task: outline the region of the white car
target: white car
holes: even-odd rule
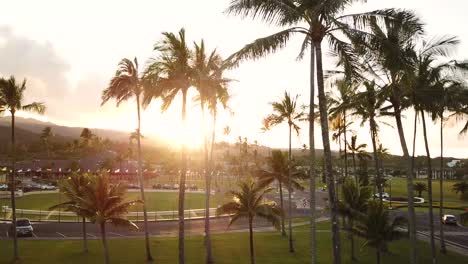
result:
[[[446,225],[452,224],[450,225],[456,225],[457,223],[456,217],[453,215],[444,214],[442,218],[442,222]]]
[[[391,197],[390,196],[388,193],[384,192],[380,195],[382,195],[382,198],[386,199]],[[379,198],[380,197],[379,193],[376,193],[374,196],[374,197]]]
[[[16,222],[16,231],[18,236],[33,236],[33,232],[34,230],[29,220],[30,219],[17,219]],[[10,227],[13,228],[13,225]]]
[[[56,190],[56,187],[52,185],[42,185],[41,188],[41,190]]]

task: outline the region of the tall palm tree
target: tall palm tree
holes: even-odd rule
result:
[[[50,140],[53,135],[52,132],[52,128],[50,127],[45,127],[42,131],[40,137],[41,140],[44,144],[46,148],[47,153],[47,157],[50,158]]]
[[[220,55],[214,50],[207,56],[204,42],[202,39],[200,44],[194,43],[193,76],[193,86],[197,88],[199,93],[198,100],[199,98],[203,119],[204,141],[205,183],[206,183],[205,212],[205,245],[207,249],[207,263],[214,263],[211,248],[210,231],[209,218],[209,203],[211,191],[212,159],[214,147],[218,98],[226,108],[228,97],[227,89],[225,85],[230,81],[222,77],[223,65],[223,61]],[[207,106],[213,115],[213,124],[211,150],[209,155],[208,137],[206,129],[206,125],[205,110]]]
[[[249,1],[239,0],[232,0],[228,8],[227,13],[258,18],[270,24],[282,27],[281,31],[263,38],[259,38],[231,56],[232,60],[237,63],[243,60],[259,58],[275,52],[285,47],[293,35],[300,34],[304,36],[304,41],[298,58],[302,59],[306,50],[310,48],[310,108],[309,123],[310,131],[309,137],[311,149],[311,159],[310,166],[314,166],[313,141],[313,115],[315,80],[315,68],[317,72],[317,78],[321,126],[325,157],[325,166],[332,220],[332,234],[334,263],[341,263],[339,228],[338,228],[335,186],[331,161],[332,160],[329,140],[327,104],[324,88],[324,80],[321,43],[326,36],[330,42],[333,50],[342,58],[344,68],[347,73],[356,74],[357,62],[357,57],[351,54],[351,45],[339,38],[340,33],[344,33],[349,36],[350,31],[356,34],[361,33],[355,30],[352,25],[367,25],[366,21],[375,18],[394,16],[394,10],[375,11],[363,14],[342,15],[343,11],[358,0],[339,1],[333,0],[316,1],[302,0],[274,0],[270,1],[256,0]],[[311,262],[316,264],[315,232],[313,223],[311,229]],[[315,208],[315,193],[311,191],[311,207]],[[315,221],[313,211],[311,217],[311,224]],[[311,177],[314,177],[314,170],[310,170]],[[311,180],[312,186],[314,186],[313,178]]]
[[[345,180],[342,186],[342,194],[343,198],[339,202],[339,209],[340,213],[344,216],[347,221],[347,226],[351,248],[351,261],[356,261],[355,251],[354,240],[353,236],[354,222],[358,217],[360,213],[366,213],[368,201],[371,196],[371,190],[367,187],[363,187],[357,184],[351,179],[345,179]]]
[[[80,207],[80,204],[84,198],[84,192],[90,182],[90,176],[86,174],[73,174],[68,178],[60,184],[60,191],[65,195],[68,200],[62,203],[50,207],[50,210],[55,210],[61,208],[69,212],[74,212],[78,216],[82,217],[82,224],[83,246],[83,252],[87,253],[88,251],[87,239],[86,222],[86,218],[93,215],[87,215],[88,212],[84,210]]]
[[[12,229],[14,257],[15,259],[19,259],[16,226],[16,206],[15,193],[16,187],[15,185],[16,181],[15,176],[16,172],[15,168],[16,158],[15,126],[15,119],[16,113],[20,111],[31,112],[42,114],[44,113],[46,108],[43,102],[34,102],[26,104],[24,103],[24,99],[26,88],[26,78],[21,83],[17,83],[15,77],[11,76],[9,79],[0,78],[0,105],[3,110],[9,112],[11,116],[11,137],[12,159],[10,180],[11,186],[10,194],[12,213]]]
[[[144,81],[149,84],[150,89],[145,93],[143,104],[148,106],[154,98],[162,97],[163,102],[162,106],[162,111],[167,110],[179,92],[182,93],[182,110],[181,114],[182,124],[182,131],[184,136],[188,133],[186,125],[186,116],[187,94],[189,89],[192,85],[193,79],[193,70],[191,66],[192,54],[187,45],[185,34],[183,27],[177,34],[166,32],[162,33],[163,38],[154,45],[154,50],[160,53],[150,63],[146,69],[144,75]],[[185,188],[187,168],[187,152],[185,139],[183,139],[181,146],[181,163],[179,187],[178,212],[179,230],[178,251],[178,258],[179,264],[185,263],[185,229],[184,214]]]
[[[436,263],[435,237],[434,233],[432,197],[432,162],[429,149],[429,145],[427,136],[426,121],[426,112],[435,116],[440,110],[440,98],[444,98],[444,87],[449,79],[442,80],[442,78],[450,78],[450,76],[442,76],[448,70],[451,72],[464,67],[458,67],[451,62],[447,63],[441,63],[437,64],[437,60],[442,57],[449,57],[459,41],[456,37],[443,37],[441,38],[433,38],[422,42],[422,47],[413,58],[414,62],[414,72],[409,73],[407,79],[410,89],[410,101],[414,108],[422,117],[423,132],[428,168],[427,187],[429,207],[430,235],[432,258],[432,263]]]
[[[143,202],[140,200],[133,200],[129,201],[125,199],[126,187],[119,183],[115,184],[111,184],[107,174],[101,174],[90,178],[90,183],[85,186],[80,202],[75,204],[76,210],[80,211],[84,215],[93,223],[98,224],[100,228],[106,264],[110,263],[109,249],[108,248],[106,233],[106,223],[110,223],[117,226],[125,226],[137,229],[139,228],[131,221],[125,218],[131,206]]]
[[[381,264],[381,252],[386,249],[388,242],[402,238],[406,234],[400,230],[405,226],[406,219],[399,217],[395,218],[391,221],[388,209],[387,211],[382,203],[375,201],[369,201],[367,212],[360,215],[359,223],[356,227],[355,231],[357,235],[365,239],[365,245],[373,247],[376,249],[376,263]]]
[[[233,201],[227,203],[221,206],[217,210],[217,214],[231,214],[230,225],[234,223],[241,218],[248,218],[249,228],[250,256],[251,264],[255,264],[255,262],[253,228],[253,220],[258,217],[266,220],[272,224],[275,228],[279,229],[280,222],[280,218],[283,213],[274,203],[269,203],[264,201],[264,195],[273,190],[272,189],[257,185],[254,181],[244,181],[239,183],[239,190],[230,192],[233,196]]]
[[[348,147],[352,155],[353,165],[353,172],[355,179],[357,185],[359,181],[357,173],[356,160],[356,156],[363,152],[365,152],[366,147],[367,149],[367,144],[363,143],[364,144],[358,144],[357,141],[357,135],[353,135],[351,138],[351,142],[348,143]]]
[[[380,182],[382,176],[381,167],[379,161],[379,148],[382,149],[382,145],[376,146],[379,141],[378,135],[379,125],[377,119],[380,115],[380,109],[382,108],[384,101],[378,95],[377,86],[375,81],[370,82],[366,81],[362,83],[366,89],[365,91],[358,93],[354,99],[356,101],[354,111],[352,115],[361,117],[361,127],[367,122],[369,123],[371,138],[373,150],[373,157],[377,181],[373,182]],[[379,193],[383,192],[379,186]]]
[[[289,130],[289,137],[288,160],[288,215],[289,237],[289,251],[294,252],[293,240],[292,235],[292,190],[291,179],[292,167],[291,169],[292,161],[292,130],[294,129],[298,135],[300,128],[297,123],[299,121],[304,119],[305,114],[298,108],[297,101],[299,96],[291,97],[289,93],[285,91],[284,96],[280,102],[272,102],[271,104],[273,108],[274,113],[266,117],[263,122],[264,124],[264,128],[267,130],[274,126],[278,125],[284,122],[287,122]]]
[[[273,150],[270,157],[268,159],[268,164],[271,170],[272,171],[262,170],[258,170],[256,175],[259,179],[258,184],[265,187],[269,186],[271,183],[276,182],[278,183],[280,194],[280,207],[282,211],[284,211],[283,186],[284,184],[288,185],[288,159],[286,155],[280,150]],[[303,190],[303,186],[296,180],[305,178],[303,172],[298,170],[294,170],[291,174],[291,183],[295,189]],[[281,220],[281,231],[283,236],[286,236],[285,224],[284,215],[282,215]]]
[[[357,87],[347,78],[343,78],[335,81],[333,86],[336,87],[337,94],[332,91],[330,91],[327,95],[328,102],[330,106],[329,110],[331,119],[336,118],[342,118],[342,123],[344,127],[342,131],[344,141],[345,177],[349,176],[348,175],[348,168],[347,149],[349,145],[347,138],[347,130],[348,124],[352,124],[347,122],[348,116],[348,111],[354,108],[354,103],[353,99],[355,95]]]
[[[389,105],[382,108],[384,114],[388,114],[394,117],[397,127],[399,137],[404,159],[406,163],[407,186],[408,200],[408,207],[410,243],[410,263],[417,263],[416,232],[416,228],[414,204],[412,197],[414,196],[412,163],[409,153],[402,122],[402,111],[409,106],[406,100],[407,84],[404,80],[407,73],[413,71],[413,65],[412,60],[415,54],[414,48],[416,40],[423,34],[423,26],[419,19],[413,13],[405,11],[397,11],[392,18],[384,18],[384,24],[377,21],[369,21],[369,25],[372,33],[364,38],[362,52],[367,60],[366,65],[373,65],[369,71],[377,78],[382,87],[380,95],[388,101]]]
[[[134,97],[136,98],[137,122],[137,141],[138,151],[137,155],[138,163],[138,168],[137,172],[140,190],[141,199],[143,203],[145,241],[146,257],[147,261],[152,261],[153,259],[150,248],[147,210],[145,202],[144,182],[142,164],[141,141],[141,102],[142,98],[141,97],[144,89],[143,84],[139,75],[139,67],[137,57],[132,61],[125,58],[118,64],[118,68],[114,76],[111,80],[108,86],[102,93],[102,105],[115,98],[117,107],[122,103]]]

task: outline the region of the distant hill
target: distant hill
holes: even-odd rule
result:
[[[24,131],[31,132],[39,135],[44,128],[48,126],[52,128],[52,130],[55,135],[70,139],[75,139],[79,137],[84,127],[71,127],[58,125],[50,122],[43,122],[35,119],[29,118],[16,117],[16,128],[22,129]],[[114,141],[128,141],[129,133],[125,132],[117,131],[113,130],[99,129],[90,128],[94,134],[102,138],[107,138]],[[0,117],[0,127],[7,128],[9,129],[11,120],[10,117]],[[3,137],[3,129],[1,133]]]

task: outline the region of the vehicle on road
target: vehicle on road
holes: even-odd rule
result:
[[[380,195],[382,195],[382,198],[386,199],[391,197],[390,196],[388,193],[384,192]],[[377,193],[373,195],[375,196],[374,197],[378,198],[381,196],[379,195],[381,194]]]
[[[21,218],[16,220],[16,228],[17,236],[32,236],[34,230],[29,219],[23,218]],[[11,224],[11,232],[13,228],[13,224]]]
[[[57,188],[56,186],[50,185],[41,185],[41,190],[56,190]]]
[[[442,220],[443,224],[450,225],[456,225],[457,223],[456,217],[454,215],[450,215],[447,214],[443,215]]]

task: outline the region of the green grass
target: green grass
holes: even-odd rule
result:
[[[81,247],[81,241],[77,240],[73,241],[68,240],[62,241],[30,241],[20,240],[19,245],[21,259],[20,264],[33,263],[37,264],[54,263],[104,263],[100,240],[89,241],[90,251],[87,255],[80,253]],[[280,264],[309,263],[309,245],[308,232],[295,232],[295,246],[296,252],[291,255],[288,251],[288,241],[286,237],[282,237],[277,233],[255,233],[255,246],[257,263]],[[249,263],[249,246],[247,233],[235,233],[231,234],[213,235],[213,250],[216,263],[225,264]],[[144,239],[118,239],[109,241],[110,254],[112,263],[144,263]],[[177,238],[151,238],[151,247],[156,263],[177,263]],[[186,238],[186,263],[204,263],[204,254],[203,239],[200,235]],[[408,263],[409,257],[408,241],[398,241],[389,245],[389,253],[384,255],[382,263]],[[321,264],[332,263],[330,233],[318,233],[317,234],[317,247],[318,257]],[[360,246],[363,242],[358,239],[356,251],[360,263],[365,264],[375,263],[375,250]],[[0,263],[11,263],[12,253],[12,241],[1,240],[0,245],[2,252]],[[441,256],[439,263],[461,264],[466,262],[466,257],[453,253],[446,256]],[[421,263],[430,263],[429,244],[420,241],[418,245],[421,259]],[[349,259],[349,243],[344,238],[342,241],[343,263],[352,263]]]
[[[46,193],[44,194],[38,194],[30,195],[19,198],[16,199],[16,207],[20,209],[43,210],[48,211],[51,206],[57,204],[61,201],[64,202],[65,196],[58,193]],[[178,192],[148,192],[145,197],[148,211],[166,211],[177,210],[178,202]],[[185,193],[186,197],[185,200],[186,202],[185,209],[200,209],[204,208],[205,199],[205,195],[200,193]],[[223,195],[215,195],[211,197],[210,204],[211,207],[215,207],[223,203],[227,198]],[[129,199],[139,199],[139,192],[132,192],[127,194]],[[0,206],[5,205],[10,206],[10,199],[0,199]],[[142,211],[141,206],[136,206],[131,209],[131,211]]]
[[[453,202],[463,204],[468,207],[468,202],[460,200],[460,197],[452,191],[452,185],[460,181],[444,180],[443,184],[444,202]],[[392,187],[392,196],[397,197],[401,196],[406,197],[407,195],[407,187],[406,182],[407,184],[406,178],[393,178],[391,183]],[[438,201],[440,196],[439,188],[440,186],[438,179],[434,179],[432,185],[433,193],[433,197],[434,201]],[[427,180],[415,180],[414,183],[419,182],[425,183],[427,186]],[[427,200],[427,191],[422,193],[423,198]],[[390,191],[389,186],[384,189],[388,194]],[[419,195],[416,191],[414,195]]]

